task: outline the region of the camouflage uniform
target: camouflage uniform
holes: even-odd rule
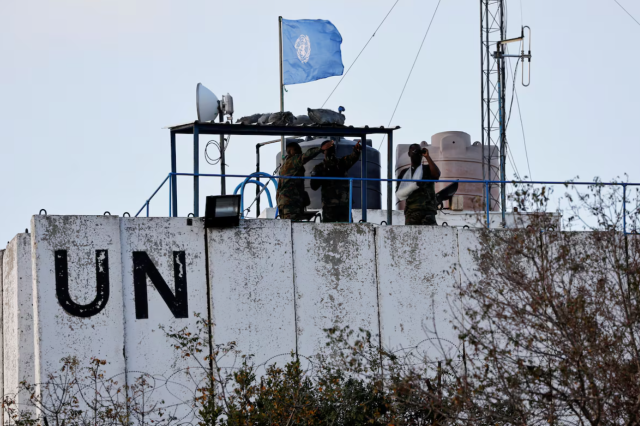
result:
[[[278,182],[278,187],[276,195],[276,199],[280,218],[284,219],[301,220],[304,209],[304,201],[303,197],[304,189],[304,179],[286,179],[280,178]],[[321,148],[311,148],[302,154],[298,154],[291,156],[287,155],[278,173],[281,176],[304,176],[304,164],[313,158],[321,152]]]
[[[345,180],[338,180],[334,181],[324,180],[311,180],[311,187],[314,191],[321,187],[322,209],[323,207],[322,220],[324,223],[335,222],[349,222],[349,182]],[[327,177],[347,177],[348,170],[359,160],[360,152],[354,148],[353,153],[341,158],[333,157],[325,158],[323,162],[315,166],[310,176]]]
[[[420,182],[417,189],[406,199],[404,212],[405,218],[405,225],[437,225],[436,219],[437,209],[436,195],[435,191],[434,182]],[[428,180],[437,180],[432,177],[429,165],[422,165],[423,169],[423,179]],[[416,169],[412,167],[402,171],[398,178],[402,179],[409,169],[412,175]],[[395,191],[397,191],[400,183],[399,181]]]

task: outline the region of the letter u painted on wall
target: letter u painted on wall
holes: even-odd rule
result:
[[[72,300],[69,291],[68,257],[66,250],[56,250],[54,254],[55,258],[55,270],[56,294],[58,301],[64,310],[70,314],[79,317],[87,318],[95,315],[104,309],[109,299],[109,271],[108,250],[96,250],[95,254],[96,272],[96,296],[93,301],[85,305],[80,305]]]
[[[173,251],[175,295],[171,290],[145,251],[135,251],[132,255],[133,267],[136,319],[148,319],[147,276],[173,314],[175,318],[188,318],[188,311],[187,276],[186,269],[186,255],[184,251]],[[66,250],[56,250],[54,253],[55,267],[56,295],[59,303],[65,311],[74,316],[86,318],[96,315],[102,311],[108,302],[109,298],[109,263],[108,250],[95,250],[96,278],[96,295],[93,301],[85,305],[79,304],[72,300],[69,290],[68,255]]]

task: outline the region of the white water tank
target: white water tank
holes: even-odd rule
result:
[[[470,135],[464,132],[456,131],[439,132],[431,137],[431,145],[424,141],[420,143],[420,146],[429,150],[430,155],[441,171],[440,179],[459,180],[483,180],[483,159],[482,146],[480,142],[471,143]],[[460,183],[456,195],[463,195],[463,210],[471,211],[484,208],[484,185],[480,183]],[[399,144],[396,148],[396,161],[395,174],[397,178],[402,170],[410,167],[410,159],[408,155],[408,149],[411,144]],[[499,180],[499,150],[494,144],[491,148],[491,160],[490,175],[486,178],[493,180]],[[494,184],[491,188],[491,202],[490,207],[492,211],[499,210],[499,186]],[[444,182],[435,184],[436,192],[452,183]],[[404,202],[400,202],[396,199],[398,209],[404,210]],[[489,154],[489,147],[485,145],[485,150]],[[425,159],[422,164],[427,164]]]

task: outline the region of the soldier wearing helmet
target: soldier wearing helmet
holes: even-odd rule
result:
[[[299,220],[303,219],[302,215],[306,206],[308,197],[305,193],[303,179],[294,179],[280,178],[278,182],[278,186],[276,197],[279,212],[279,216],[283,219]],[[331,148],[333,144],[328,145],[317,148],[312,148],[303,153],[299,143],[292,142],[287,145],[286,152],[287,154],[278,173],[281,176],[304,176],[304,165],[316,156],[323,150]]]
[[[328,180],[320,179],[316,180],[312,179],[310,183],[312,189],[316,190],[321,187],[322,211],[322,221],[326,223],[333,222],[349,222],[349,182],[346,180]],[[322,147],[329,146],[324,152],[325,157],[323,162],[315,166],[310,176],[323,177],[346,177],[349,170],[359,159],[362,148],[360,142],[355,145],[352,153],[341,158],[337,158],[334,141],[327,141],[322,144]]]

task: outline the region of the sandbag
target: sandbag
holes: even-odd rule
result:
[[[295,120],[295,116],[289,111],[281,112],[274,113],[269,117],[268,124],[279,126],[285,126],[293,124]]]
[[[296,117],[295,124],[298,125],[309,125],[313,123],[307,115],[300,115]]]
[[[265,114],[259,113],[258,114],[254,114],[252,115],[239,118],[236,122],[237,125],[239,123],[244,124],[254,124],[258,123],[258,120]]]
[[[331,110],[325,109],[315,109],[307,108],[309,118],[314,124],[323,125],[344,125],[345,120],[345,116],[342,114]]]
[[[268,113],[261,115],[261,116],[258,121],[258,124],[267,124],[272,113]]]

